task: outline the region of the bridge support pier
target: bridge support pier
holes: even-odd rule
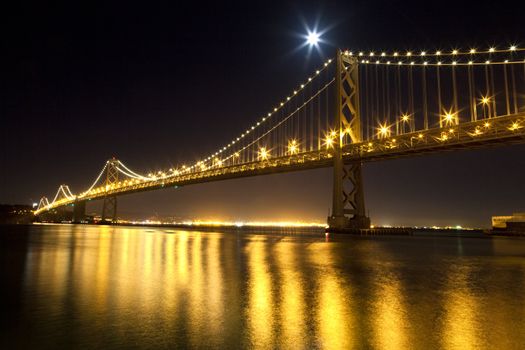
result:
[[[330,230],[339,231],[370,228],[370,221],[365,212],[364,193],[362,179],[361,162],[358,161],[345,166],[342,149],[346,136],[353,143],[362,142],[362,133],[360,119],[358,61],[354,56],[346,56],[338,49],[336,55],[335,90],[335,97],[334,101],[335,109],[334,121],[337,138],[334,143],[333,152],[333,196],[332,215],[328,217],[328,223]]]
[[[348,230],[365,229],[370,228],[370,219],[366,216],[365,207],[363,182],[362,181],[362,166],[360,162],[356,162],[345,166],[340,158],[339,166],[334,166],[333,202],[332,211],[332,215],[328,217],[328,224],[330,229],[335,230]]]
[[[86,216],[86,201],[76,201],[73,205],[73,213],[72,222],[75,224],[81,223],[85,218]]]
[[[102,222],[105,223],[116,223],[117,221],[117,197],[115,196],[107,196],[106,198],[105,196],[103,203],[102,218]]]

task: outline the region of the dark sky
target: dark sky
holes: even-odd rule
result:
[[[31,203],[43,195],[53,196],[59,184],[67,182],[75,193],[85,189],[96,176],[107,158],[115,156],[137,171],[144,172],[194,160],[233,138],[285,96],[339,47],[366,50],[399,49],[428,50],[515,44],[524,45],[523,9],[518,2],[485,1],[467,2],[329,1],[325,2],[281,1],[152,2],[54,3],[27,1],[3,10],[2,65],[0,203]],[[364,171],[367,206],[374,222],[380,224],[455,225],[488,226],[491,215],[525,211],[524,145],[492,149],[460,152],[367,164]],[[158,213],[190,217],[241,220],[325,220],[330,205],[331,177],[329,168],[297,173],[227,181],[122,197],[119,205],[122,214],[146,217]],[[317,21],[321,29],[331,28],[324,36],[323,57],[316,53],[307,59],[306,49],[293,52],[303,41],[296,35],[305,32],[304,23],[312,27]]]

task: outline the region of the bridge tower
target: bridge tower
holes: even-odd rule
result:
[[[333,195],[332,214],[328,218],[328,226],[333,230],[356,229],[370,228],[370,219],[366,216],[362,175],[362,162],[358,160],[349,164],[344,163],[342,148],[344,135],[348,133],[352,143],[362,142],[362,135],[359,104],[359,88],[358,61],[355,57],[345,55],[338,49],[336,54],[335,91],[335,130],[339,136],[339,142],[334,142],[333,165]]]
[[[116,195],[106,194],[103,201],[102,220],[104,222],[111,222],[113,223],[117,221],[117,199]],[[107,192],[111,189],[111,185],[116,184],[119,178],[118,163],[118,159],[113,158],[108,161],[106,169],[106,179],[105,184]]]

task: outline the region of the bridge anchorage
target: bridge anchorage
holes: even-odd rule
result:
[[[244,177],[328,167],[333,167],[333,185],[331,214],[327,219],[331,231],[343,231],[370,228],[370,219],[366,214],[362,169],[366,162],[443,152],[525,142],[525,49],[512,46],[507,48],[496,48],[441,51],[401,52],[355,52],[337,50],[336,58],[327,60],[323,65],[266,113],[238,135],[211,153],[191,162],[143,175],[132,170],[117,159],[108,160],[94,182],[85,192],[74,195],[67,185],[61,185],[52,201],[43,196],[34,215],[58,212],[73,205],[72,222],[84,221],[87,200],[103,200],[101,222],[117,222],[117,197],[125,194]]]

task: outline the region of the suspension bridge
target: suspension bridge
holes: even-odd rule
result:
[[[73,206],[73,222],[83,221],[87,201],[102,200],[102,221],[117,222],[117,197],[126,194],[236,178],[327,167],[333,167],[333,196],[332,211],[327,224],[333,229],[358,229],[370,227],[370,219],[366,216],[364,191],[361,171],[363,163],[385,159],[525,142],[525,49],[512,46],[504,48],[491,47],[481,50],[419,51],[359,52],[337,50],[336,56],[328,60],[286,97],[237,136],[203,157],[172,168],[148,173],[135,172],[118,159],[108,160],[92,184],[84,191],[75,195],[67,185],[61,185],[52,201],[43,196],[34,212],[36,216]]]

